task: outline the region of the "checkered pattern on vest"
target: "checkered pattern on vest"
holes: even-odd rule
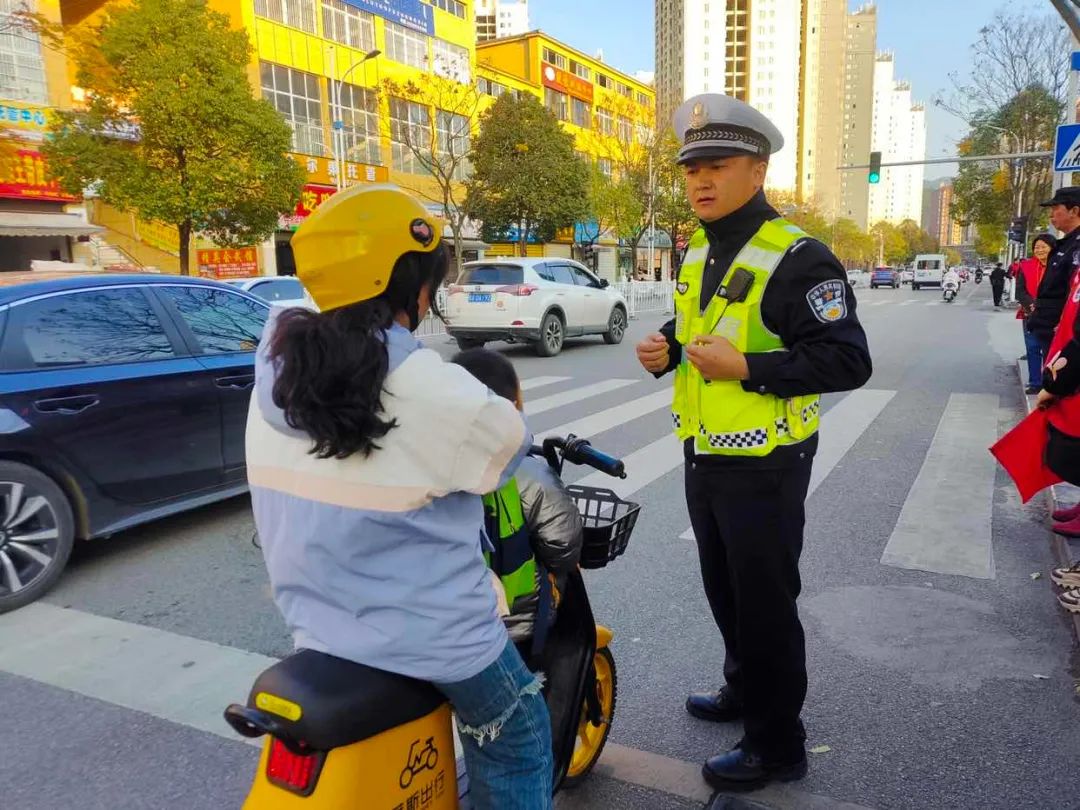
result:
[[[768,433],[766,429],[762,428],[730,433],[708,433],[703,426],[699,426],[699,433],[707,439],[709,446],[715,449],[728,448],[752,448],[768,445]]]

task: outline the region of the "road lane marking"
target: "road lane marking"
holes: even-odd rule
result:
[[[0,617],[0,670],[233,740],[241,739],[224,721],[222,714],[228,704],[245,702],[255,678],[277,659],[149,627],[37,602]]]
[[[520,385],[522,391],[529,391],[537,388],[567,381],[573,378],[562,376],[541,376],[532,378],[521,380]]]
[[[881,557],[882,564],[905,569],[964,576],[981,579],[994,579],[996,575],[993,553],[991,527],[996,466],[987,449],[997,440],[997,415],[1000,400],[997,395],[953,393],[950,397],[920,471],[903,506],[899,519]]]
[[[684,460],[683,446],[673,434],[669,434],[631,453],[623,458],[627,474],[627,479],[615,479],[601,472],[592,473],[573,483],[578,485],[612,489],[622,498],[628,499],[636,493],[671,471],[681,466]]]
[[[866,389],[860,389],[850,393],[828,410],[822,417],[818,450],[814,461],[807,499],[811,496],[895,396],[896,391]],[[680,535],[680,539],[695,539],[692,528]]]
[[[640,382],[640,380],[632,379],[608,379],[592,384],[583,386],[526,403],[525,411],[527,415],[534,416],[547,411],[620,389]]]
[[[569,434],[588,438],[622,425],[632,420],[664,408],[670,409],[672,398],[670,387],[666,386],[663,390],[552,428],[536,435],[537,443],[549,436],[565,436]]]

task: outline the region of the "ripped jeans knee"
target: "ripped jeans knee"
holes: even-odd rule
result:
[[[544,684],[544,677],[542,673],[537,673],[533,679],[519,690],[517,698],[495,718],[478,726],[471,725],[462,721],[459,716],[456,721],[457,729],[460,734],[468,736],[476,740],[478,745],[482,747],[486,739],[493,742],[497,739],[503,727],[521,707],[523,698],[541,694]]]
[[[434,684],[449,700],[453,708],[469,781],[469,797],[474,810],[548,810],[551,806],[553,764],[550,719],[542,693],[544,677],[528,670],[513,644],[509,642],[499,658],[476,676],[462,682]]]

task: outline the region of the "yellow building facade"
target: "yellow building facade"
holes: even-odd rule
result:
[[[505,93],[529,93],[542,102],[574,137],[575,147],[582,158],[594,163],[608,176],[618,175],[622,166],[638,164],[652,138],[655,119],[655,93],[652,87],[539,31],[482,43],[476,46],[477,73],[482,91],[496,98]],[[530,255],[570,256],[573,243],[592,240],[595,234],[581,233],[590,227],[586,224],[559,232],[554,244],[529,246]],[[599,250],[597,269],[611,276],[617,259],[618,239],[609,233],[601,233],[596,240]],[[493,246],[495,251],[512,253],[516,246],[500,244]]]

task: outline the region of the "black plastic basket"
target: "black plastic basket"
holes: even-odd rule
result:
[[[581,568],[592,569],[601,568],[625,552],[629,539],[637,520],[640,509],[640,505],[621,499],[613,490],[575,485],[569,485],[567,490],[576,503],[583,520],[583,545],[580,562]]]

